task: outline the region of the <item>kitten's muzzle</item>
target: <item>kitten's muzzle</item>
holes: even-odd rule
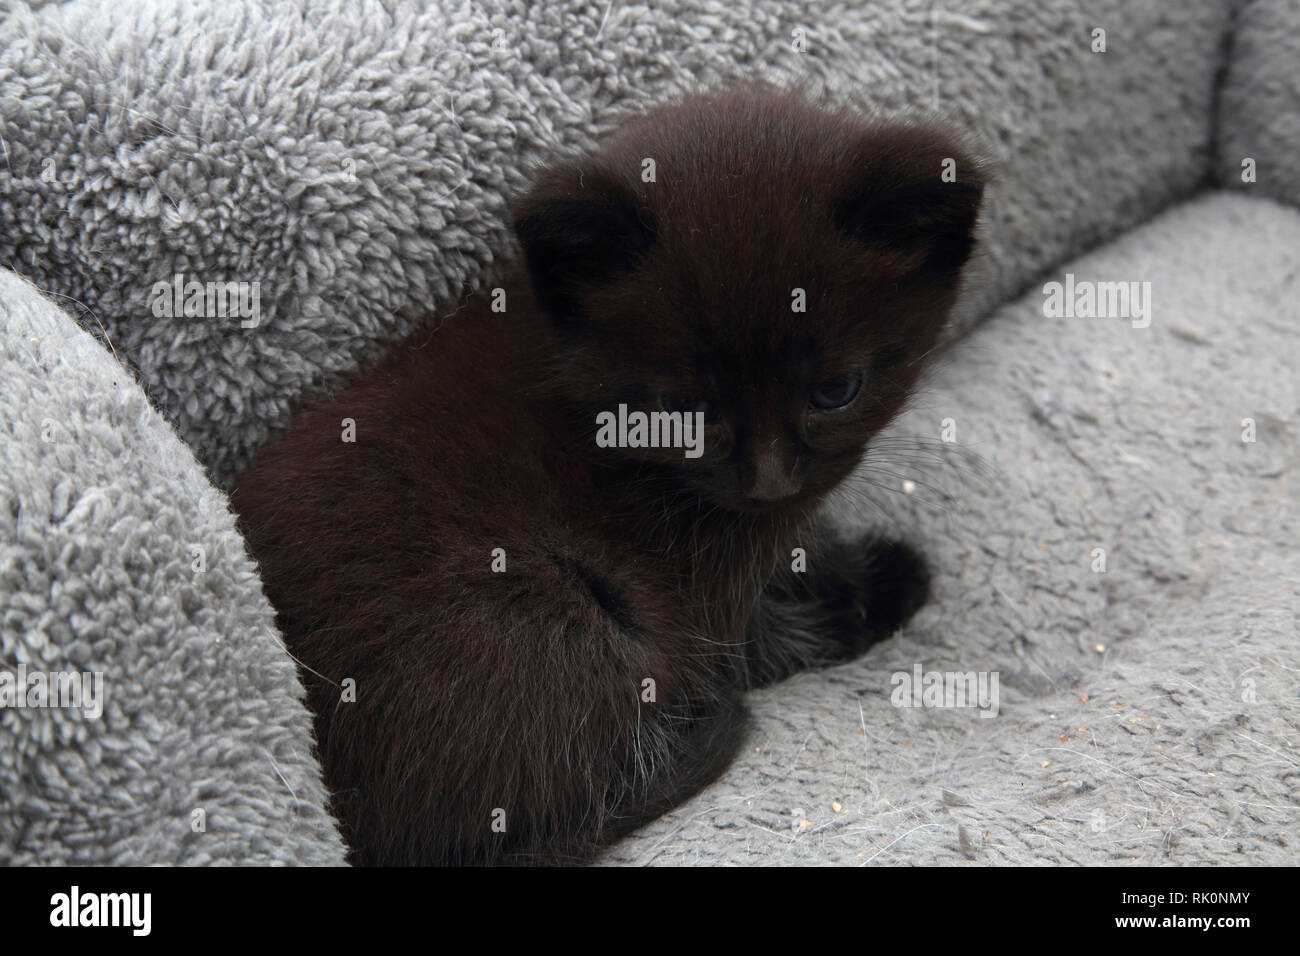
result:
[[[788,450],[772,442],[757,453],[747,464],[752,477],[744,486],[745,497],[756,502],[772,503],[793,497],[801,490],[803,482],[797,470],[797,462],[791,460]]]

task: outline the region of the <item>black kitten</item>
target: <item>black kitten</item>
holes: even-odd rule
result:
[[[514,210],[523,263],[445,322],[429,321],[408,343],[306,412],[241,478],[233,502],[292,651],[304,665],[324,769],[355,863],[576,862],[689,797],[726,768],[744,732],[743,690],[810,666],[851,657],[897,629],[927,598],[924,561],[904,544],[839,541],[816,526],[817,505],[854,470],[872,437],[903,407],[954,303],[984,188],[976,160],[944,131],[814,107],[797,95],[750,88],[690,96],[633,122],[596,154],[546,168]]]

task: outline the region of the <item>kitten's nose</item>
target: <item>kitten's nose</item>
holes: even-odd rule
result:
[[[776,501],[792,496],[800,490],[801,480],[795,476],[793,462],[778,448],[770,446],[759,451],[752,460],[753,479],[746,491],[747,497],[754,500],[769,502]]]

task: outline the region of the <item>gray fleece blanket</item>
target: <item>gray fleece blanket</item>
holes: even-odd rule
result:
[[[298,680],[224,498],[119,362],[57,307],[8,270],[0,271],[0,562],[0,864],[342,863],[342,849],[310,747],[310,723]]]
[[[935,112],[969,130],[996,167],[976,275],[958,333],[1071,256],[1196,191],[1229,154],[1214,114],[1233,3],[970,2],[953,11],[919,3],[598,3],[309,1],[277,8],[218,0],[75,1],[33,9],[18,4],[0,28],[0,264],[31,281],[1,284],[0,672],[103,673],[102,715],[74,707],[0,709],[0,862],[340,862],[341,846],[327,814],[294,672],[219,491],[301,400],[405,333],[407,311],[451,305],[511,254],[505,204],[551,150],[587,146],[633,108],[685,88],[756,74],[889,113]],[[1294,728],[1276,708],[1294,658],[1276,635],[1296,621],[1294,591],[1277,598],[1281,521],[1266,498],[1245,509],[1228,439],[1193,470],[1171,456],[1178,439],[1209,375],[1255,388],[1294,345],[1278,315],[1243,332],[1235,299],[1283,289],[1287,212],[1263,203],[1217,197],[1171,231],[1164,296],[1220,302],[1182,337],[1160,318],[1146,331],[1202,358],[1204,365],[1125,365],[1134,399],[1119,403],[1112,365],[1129,353],[1086,323],[1025,319],[1032,297],[961,343],[934,383],[949,389],[959,443],[934,446],[933,415],[895,468],[913,492],[888,496],[882,513],[925,540],[943,576],[936,602],[907,634],[863,663],[756,694],[762,717],[754,755],[698,803],[615,850],[613,860],[766,859],[1081,859],[1097,847],[1149,860],[1147,836],[1220,800],[1246,850],[1287,855]],[[889,708],[882,672],[942,665],[960,655],[1006,677],[999,718]],[[1191,735],[1112,752],[1105,780],[1081,772],[1104,755],[1063,722],[1135,736],[1154,725]],[[1295,404],[1264,395],[1256,415],[1223,405],[1220,417],[1257,420],[1256,464],[1294,422]],[[1144,279],[1163,263],[1151,231],[1114,261],[1120,278]],[[1224,702],[1247,692],[1179,668],[1198,657],[1250,683],[1254,711]],[[1231,148],[1284,157],[1267,126],[1241,125]],[[920,505],[950,463],[965,490],[933,515]],[[1213,273],[1191,261],[1214,237],[1244,272]],[[1205,506],[1197,523],[1159,506],[1186,503],[1197,478]],[[1233,74],[1248,108],[1251,85],[1279,75],[1275,68]],[[1033,751],[1044,731],[1079,762]],[[1231,800],[1199,773],[1223,775],[1237,766]],[[1102,809],[1074,832],[1057,812]],[[1221,858],[1220,847],[1191,842],[1186,858]],[[850,765],[829,720],[866,763]],[[1092,549],[1106,548],[1110,570],[1091,572]],[[1258,481],[1286,482],[1284,456]],[[214,290],[188,309],[187,282]],[[1175,242],[1194,219],[1202,243]]]

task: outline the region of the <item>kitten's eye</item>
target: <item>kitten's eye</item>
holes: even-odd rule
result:
[[[862,382],[861,372],[855,372],[821,384],[812,391],[810,401],[815,408],[824,409],[834,409],[844,407],[851,403],[858,393]]]
[[[717,409],[712,403],[705,399],[680,396],[660,396],[660,403],[664,410],[670,412],[679,412],[685,414],[702,413],[705,421],[711,421],[717,417]]]

